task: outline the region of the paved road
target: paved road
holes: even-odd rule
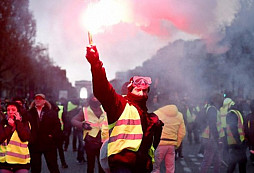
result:
[[[200,146],[199,144],[195,144],[189,145],[187,141],[186,143],[186,139],[183,144],[184,146],[183,150],[184,152],[184,158],[182,159],[177,159],[176,162],[176,173],[198,173],[202,162],[203,158],[197,156]],[[247,171],[247,173],[253,173],[254,171],[254,167],[251,163],[248,156]],[[226,173],[226,169],[227,169],[222,163],[221,169],[221,173]],[[213,168],[212,165],[208,173],[212,173],[213,172]],[[235,173],[238,173],[238,167],[236,167]]]
[[[198,173],[202,160],[203,159],[197,156],[197,155],[199,148],[200,145],[198,144],[189,145],[185,140],[183,144],[184,146],[183,151],[184,155],[184,159],[177,159],[176,162],[176,173]],[[60,172],[63,173],[85,173],[86,171],[86,163],[82,165],[79,165],[76,161],[76,156],[77,152],[73,152],[70,148],[72,147],[70,145],[69,148],[67,152],[65,152],[66,161],[69,166],[69,168],[65,169],[61,168],[60,160],[59,162]],[[250,162],[249,158],[248,157],[247,169],[247,173],[253,173],[254,171],[254,167]],[[43,169],[42,173],[48,173],[47,167],[44,161],[43,165]],[[227,167],[223,166],[221,168],[221,172],[224,173],[226,172],[226,168]],[[213,168],[211,167],[209,171],[209,173],[213,173]],[[165,169],[162,165],[162,173],[165,173]],[[237,170],[235,170],[235,173],[236,173],[240,172]],[[96,171],[97,173],[97,169],[96,167]]]

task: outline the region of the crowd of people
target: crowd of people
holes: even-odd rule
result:
[[[0,111],[0,173],[26,173],[30,171],[34,173],[42,172],[42,155],[44,156],[49,172],[54,173],[59,173],[58,154],[62,168],[69,168],[63,153],[69,149],[70,137],[72,137],[72,150],[77,153],[76,161],[80,164],[87,162],[87,173],[93,173],[97,164],[99,173],[121,173],[150,172],[159,173],[163,161],[167,173],[175,172],[175,160],[184,158],[183,147],[183,140],[186,134],[188,145],[200,144],[199,154],[203,159],[200,169],[200,173],[206,173],[213,163],[215,173],[220,172],[221,163],[226,165],[228,173],[233,173],[238,163],[240,173],[246,173],[247,153],[251,154],[249,159],[254,163],[254,101],[243,103],[229,95],[225,97],[219,93],[214,93],[201,102],[195,103],[190,99],[172,102],[165,100],[159,103],[157,98],[151,114],[147,102],[152,82],[151,77],[134,76],[123,85],[122,93],[117,93],[106,77],[106,73],[95,46],[88,46],[86,57],[91,66],[93,81],[93,93],[84,105],[77,99],[61,99],[57,102],[49,101],[44,94],[38,93],[29,105],[25,103],[23,98],[15,97],[5,102]]]

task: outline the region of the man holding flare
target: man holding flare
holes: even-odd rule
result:
[[[147,111],[146,102],[148,98],[148,93],[152,82],[150,77],[135,76],[130,79],[128,86],[128,92],[126,96],[123,96],[117,93],[107,79],[103,63],[100,61],[98,52],[96,46],[91,45],[87,47],[86,57],[91,66],[93,86],[93,92],[95,96],[101,103],[107,114],[110,135],[107,149],[108,161],[111,173],[115,173],[124,172],[128,173],[135,172],[151,172],[154,159],[154,151],[157,147],[160,141],[161,133],[163,124],[154,113],[148,113]]]

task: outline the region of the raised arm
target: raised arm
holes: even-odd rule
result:
[[[91,65],[92,78],[93,86],[93,92],[95,96],[101,103],[103,107],[103,108],[107,113],[108,120],[109,124],[110,124],[114,122],[119,118],[123,111],[126,103],[127,103],[125,99],[120,95],[116,93],[116,92],[112,86],[109,82],[106,76],[106,73],[102,63],[99,59],[99,55],[96,46],[91,46],[87,47],[87,52],[86,57],[88,61]]]

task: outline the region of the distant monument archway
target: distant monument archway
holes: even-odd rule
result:
[[[92,82],[90,81],[83,80],[81,81],[76,81],[75,83],[75,87],[77,91],[79,94],[79,96],[82,89],[83,91],[83,88],[86,88],[87,92],[87,97],[89,97],[92,93]]]

